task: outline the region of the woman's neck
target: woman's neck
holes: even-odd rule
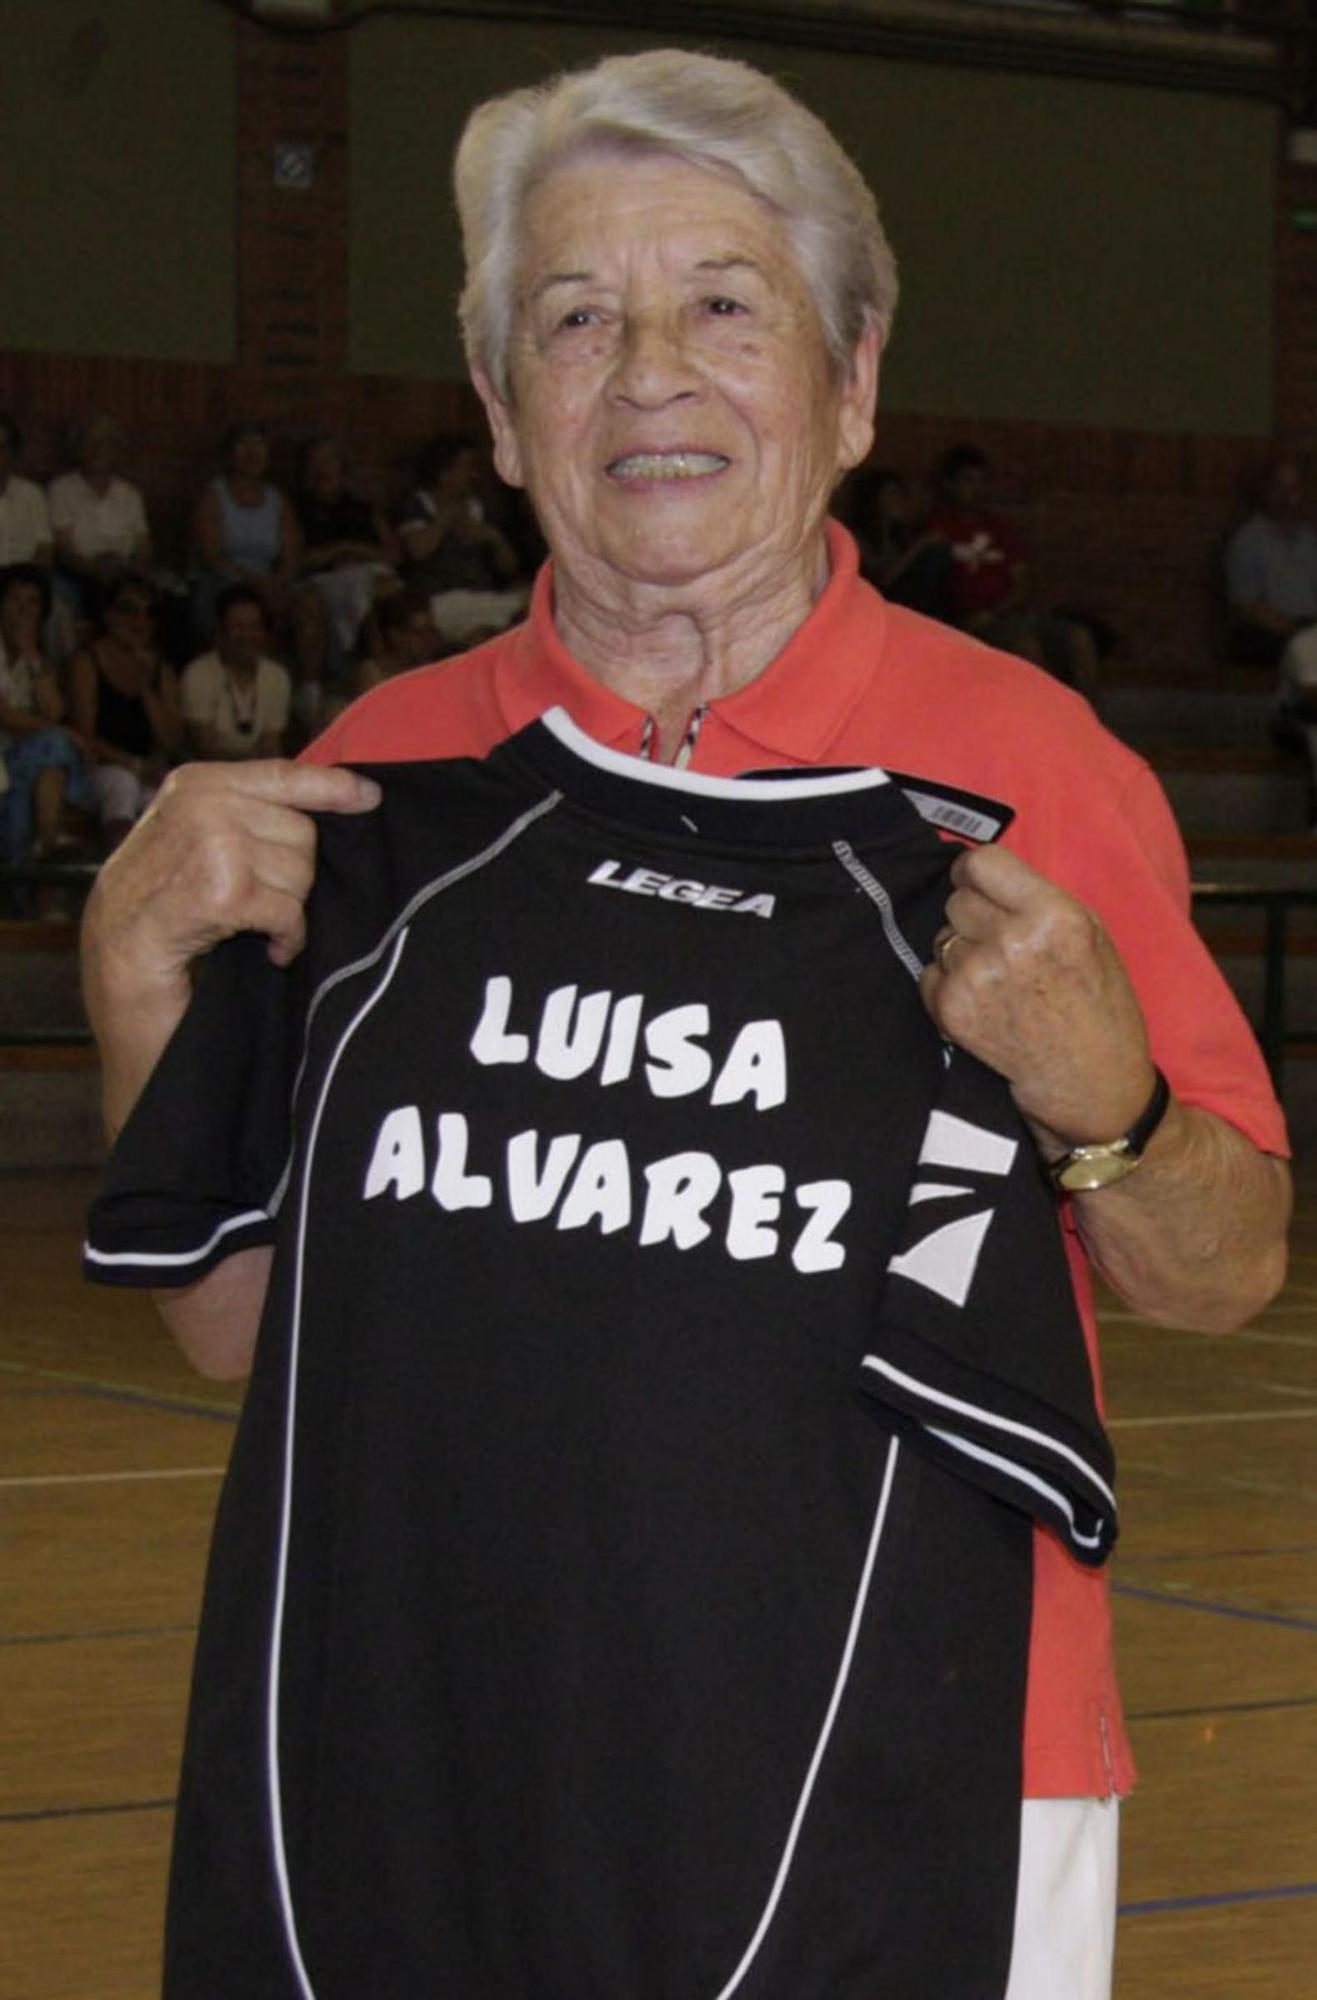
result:
[[[757,678],[781,652],[807,618],[828,580],[826,545],[821,537],[816,551],[770,587],[758,587],[751,576],[738,591],[736,578],[704,577],[688,587],[638,586],[616,576],[555,568],[555,626],[565,645],[592,675],[624,699],[645,710],[657,724],[659,757],[667,761],[678,749],[692,713],[702,705],[728,696]]]

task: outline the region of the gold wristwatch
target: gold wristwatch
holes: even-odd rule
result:
[[[1164,1117],[1170,1098],[1169,1086],[1161,1072],[1157,1069],[1155,1086],[1148,1105],[1138,1120],[1123,1136],[1111,1142],[1076,1145],[1048,1167],[1055,1187],[1068,1192],[1095,1191],[1114,1184],[1135,1170],[1149,1141]]]

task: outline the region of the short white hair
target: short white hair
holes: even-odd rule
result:
[[[504,401],[509,397],[509,357],[523,216],[530,193],[550,172],[589,151],[661,152],[735,180],[782,217],[818,311],[833,369],[844,372],[865,329],[873,325],[885,341],[896,308],[897,268],[869,185],[824,124],[777,83],[748,64],[671,49],[619,57],[486,101],[471,114],[456,153],[454,179],[467,269],[459,312],[469,366],[483,370]]]

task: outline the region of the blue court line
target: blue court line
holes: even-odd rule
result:
[[[1218,1703],[1154,1711],[1128,1711],[1125,1719],[1130,1722],[1147,1722],[1169,1719],[1191,1719],[1196,1717],[1268,1712],[1307,1708],[1317,1706],[1317,1696],[1267,1700]]]
[[[1122,1918],[1185,1910],[1212,1908],[1267,1901],[1309,1898],[1317,1895],[1317,1882],[1312,1882],[1184,1897],[1172,1897],[1119,1905],[1117,1915]]]
[[[1317,1632],[1317,1620],[1247,1609],[1232,1605],[1197,1599],[1175,1593],[1128,1585],[1113,1585],[1113,1595],[1197,1611],[1248,1622],[1256,1622],[1288,1629]]]
[[[197,1623],[192,1623],[150,1628],[113,1628],[51,1633],[0,1635],[0,1647],[145,1639],[196,1633]]]
[[[196,1397],[159,1395],[120,1384],[106,1382],[69,1373],[0,1360],[0,1372],[14,1376],[26,1376],[72,1394],[76,1393],[170,1413],[235,1424],[239,1414],[239,1408]]]
[[[1308,1554],[1317,1550],[1317,1542],[1306,1542],[1301,1544],[1283,1545],[1263,1548],[1190,1550],[1163,1552],[1140,1553],[1137,1559],[1138,1566],[1147,1567],[1162,1563],[1261,1558],[1297,1554]]]
[[[0,1824],[34,1823],[44,1821],[74,1819],[87,1817],[172,1810],[177,1802],[171,1797],[164,1799],[126,1802],[104,1805],[62,1807],[13,1812],[0,1812]]]

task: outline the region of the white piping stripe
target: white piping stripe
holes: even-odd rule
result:
[[[309,1134],[302,1178],[289,1339],[289,1366],[282,1509],[267,1692],[267,1767],[274,1862],[286,1941],[303,2000],[316,2000],[301,1953],[291,1892],[284,1835],[279,1759],[279,1700],[283,1631],[290,1546],[301,1317],[309,1188],[319,1129],[339,1062],[356,1032],[389,987],[408,935],[407,929],[401,930],[384,976],[359,1007],[335,1049],[328,1066]]]
[[[865,1355],[862,1366],[881,1374],[935,1404],[977,1420],[992,1428],[1029,1440],[1066,1459],[1086,1478],[1104,1498],[1114,1513],[1116,1506],[1115,1494],[1097,1472],[1074,1450],[1046,1433],[1025,1424],[999,1416],[990,1411],[940,1391],[898,1369],[878,1356]]]
[[[873,1526],[836,1682],[790,1827],[778,1870],[758,1925],[736,1969],[715,2000],[730,2000],[752,1967],[780,1903],[822,1760],[827,1750],[856,1649],[876,1557],[887,1516],[900,1444],[894,1436],[890,1441],[886,1468]]]
[[[891,898],[881,883],[859,859],[848,842],[838,839],[833,844],[833,852],[842,865],[879,910],[884,932],[893,951],[907,972],[918,982],[924,969],[923,963],[906,938],[897,922]]]
[[[562,793],[553,792],[523,814],[488,847],[422,887],[390,923],[372,950],[328,976],[316,991],[307,1008],[303,1032],[303,1048],[290,1100],[296,1104],[309,1055],[310,1033],[315,1014],[323,998],[340,983],[378,962],[398,932],[408,925],[417,911],[429,900],[495,859],[536,821],[561,803]],[[271,1215],[277,1214],[285,1196],[292,1168],[292,1149],[268,1205]]]
[[[1071,1540],[1082,1547],[1095,1549],[1101,1546],[1103,1537],[1100,1530],[1091,1535],[1080,1533],[1074,1511],[1066,1495],[1031,1471],[961,1436],[930,1426],[924,1426],[928,1433],[965,1455],[994,1468],[1004,1475],[1040,1493],[1062,1512],[1069,1524]]]
[[[561,706],[548,709],[540,718],[544,726],[577,757],[613,775],[693,796],[769,803],[804,798],[831,797],[880,787],[892,783],[886,772],[878,767],[810,779],[728,778],[696,773],[612,750],[585,734]]]
[[[257,1223],[267,1223],[272,1219],[268,1211],[259,1209],[245,1212],[222,1222],[202,1246],[190,1251],[175,1253],[151,1253],[136,1251],[115,1253],[98,1251],[88,1242],[83,1244],[83,1256],[88,1262],[107,1267],[125,1266],[149,1268],[179,1267],[202,1261],[223,1237],[235,1230]]]

